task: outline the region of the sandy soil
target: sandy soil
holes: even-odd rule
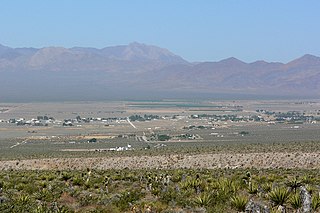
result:
[[[236,154],[207,154],[189,155],[145,156],[126,157],[98,158],[58,158],[40,159],[22,160],[0,161],[0,170],[7,170],[11,169],[18,170],[64,170],[68,169],[77,170],[89,168],[96,169],[118,169],[129,168],[133,169],[146,168],[162,169],[187,168],[206,168],[210,169],[215,168],[298,168],[311,169],[320,168],[320,153],[295,153],[258,153]]]

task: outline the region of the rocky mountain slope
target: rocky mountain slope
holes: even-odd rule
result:
[[[182,94],[186,97],[191,94],[196,97],[200,94],[206,94],[213,97],[216,93],[231,94],[274,95],[307,96],[320,96],[320,58],[312,55],[305,55],[288,63],[258,61],[251,63],[246,63],[234,58],[230,58],[217,62],[211,62],[191,63],[165,49],[154,46],[137,43],[105,48],[101,49],[77,47],[72,48],[54,47],[45,47],[40,49],[32,48],[12,48],[0,45],[0,99],[7,100],[12,100],[24,98],[43,100],[60,99],[75,99],[79,100],[114,98],[128,98],[155,97],[159,95],[164,97]]]

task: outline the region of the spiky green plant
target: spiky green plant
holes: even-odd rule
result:
[[[253,183],[250,183],[248,186],[248,193],[251,194],[256,194],[258,192],[258,188],[257,184]]]
[[[271,208],[270,211],[270,213],[282,213],[279,209],[275,208]]]
[[[56,207],[58,208],[54,211],[57,213],[68,213],[75,212],[73,211],[70,209],[69,210],[66,206],[62,206],[60,207]]]
[[[41,205],[37,206],[37,207],[34,211],[34,213],[45,213],[49,212],[48,208],[47,208],[44,206],[42,205]]]
[[[186,190],[190,188],[191,188],[190,185],[189,181],[182,181],[184,182],[180,182],[179,185],[181,189]]]
[[[231,198],[231,204],[232,208],[233,208],[238,211],[240,212],[244,212],[245,210],[245,208],[248,202],[248,198],[242,195],[236,195],[232,197]]]
[[[288,189],[286,188],[281,188],[279,187],[274,189],[270,192],[268,194],[269,199],[272,201],[273,205],[277,206],[284,205],[287,201],[289,198],[290,193]]]
[[[292,208],[296,210],[300,208],[301,208],[302,204],[302,202],[300,198],[300,194],[298,193],[293,194],[291,197],[290,195],[289,202]]]
[[[290,189],[294,191],[295,193],[296,191],[296,189],[300,187],[302,184],[301,180],[300,182],[296,177],[292,179],[291,179],[288,181],[286,183],[287,186],[291,188]]]
[[[302,181],[301,182],[306,184],[310,184],[312,180],[312,178],[306,175],[302,177]]]
[[[213,200],[213,195],[209,193],[203,193],[199,195],[200,196],[195,197],[193,201],[196,206],[203,207],[209,206],[210,204]]]
[[[218,189],[222,191],[229,192],[236,188],[235,186],[234,188],[234,184],[233,181],[225,178],[222,179],[220,179],[216,184],[218,185],[216,186],[217,188]]]
[[[216,184],[215,188],[216,190],[216,198],[221,202],[223,202],[229,199],[229,197],[235,193],[233,190],[235,190],[236,187],[233,187],[233,182],[231,180],[225,179],[220,179]]]
[[[314,192],[315,190],[316,192],[316,188],[313,186],[309,184],[306,184],[305,186],[307,191],[312,195]]]
[[[266,183],[262,185],[262,189],[267,193],[271,191],[272,189],[272,183]]]
[[[204,184],[200,179],[191,178],[187,179],[187,180],[180,183],[180,187],[185,190],[193,188],[191,189],[193,189],[197,192],[202,191],[204,187],[205,188]]]
[[[320,198],[319,194],[317,194],[313,196],[312,199],[312,203],[311,204],[312,210],[317,211],[320,206]]]
[[[30,196],[28,195],[20,195],[17,200],[18,202],[24,205],[29,203],[30,201]]]

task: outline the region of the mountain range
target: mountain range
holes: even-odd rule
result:
[[[307,54],[288,63],[258,61],[251,63],[246,63],[233,57],[216,62],[202,62],[194,63],[186,61],[181,57],[172,53],[167,49],[135,42],[127,45],[108,47],[102,49],[78,47],[68,48],[60,47],[28,48],[11,48],[0,44],[0,101],[53,100],[99,100],[119,98],[155,98],[164,97],[173,98],[188,97],[193,98],[205,96],[214,97],[218,94],[235,95],[310,97],[320,97],[320,57]]]

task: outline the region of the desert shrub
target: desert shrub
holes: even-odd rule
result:
[[[36,210],[35,208],[33,212],[36,213],[48,213],[49,212],[49,208],[45,205],[38,205],[36,208]]]
[[[248,198],[242,195],[236,195],[232,197],[231,198],[231,206],[236,210],[240,212],[244,212],[245,210],[245,208],[248,202]]]
[[[54,207],[54,212],[57,213],[72,213],[75,211],[73,210],[72,209],[65,206],[59,206],[55,208]]]
[[[293,209],[297,209],[301,208],[302,204],[301,197],[300,199],[300,194],[298,193],[294,193],[296,194],[291,195],[289,199],[289,202],[291,206]]]
[[[254,183],[250,183],[247,188],[249,194],[257,194],[258,190],[258,185]]]
[[[130,206],[134,204],[137,201],[143,196],[143,193],[141,191],[137,190],[132,190],[130,191],[126,191],[121,193],[118,197],[118,199],[114,200],[113,203],[115,205],[122,211],[128,210]]]
[[[150,169],[132,170],[114,170],[90,171],[90,175],[87,170],[53,172],[55,171],[0,171],[0,179],[3,183],[3,188],[0,198],[4,198],[0,203],[0,212],[58,212],[58,208],[70,208],[68,212],[76,211],[81,212],[130,212],[134,207],[143,212],[150,208],[155,212],[173,212],[184,210],[206,209],[207,212],[227,212],[242,211],[248,196],[256,198],[267,204],[269,200],[275,209],[280,205],[289,206],[291,210],[300,206],[298,195],[294,193],[295,179],[302,182],[303,176],[310,177],[311,181],[305,186],[312,195],[312,208],[318,211],[320,204],[317,187],[319,180],[317,170],[282,169],[268,169],[264,170],[246,169],[217,169],[213,170],[201,169],[154,170]],[[67,193],[70,199],[63,199],[63,193]],[[171,175],[170,182],[165,178]],[[259,183],[259,189],[257,194],[257,183]],[[47,177],[49,176],[56,177],[53,179]],[[106,183],[109,189],[106,190]]]
[[[72,180],[73,184],[77,186],[80,186],[84,184],[84,181],[81,177],[77,176],[75,177],[73,177]]]
[[[67,181],[72,178],[72,174],[69,172],[63,172],[61,175],[61,180]]]
[[[179,197],[179,193],[178,193],[174,190],[171,188],[167,189],[169,190],[163,191],[159,194],[159,200],[164,203],[167,204],[169,204],[171,202],[175,202]]]
[[[286,182],[286,184],[289,188],[295,192],[296,192],[296,189],[300,187],[302,184],[301,180],[300,182],[295,176],[294,178],[289,180],[289,181]]]
[[[29,212],[33,211],[36,207],[37,205],[35,201],[29,195],[25,194],[20,194],[20,195],[16,197],[13,199],[11,204],[12,206],[10,211],[13,212]]]
[[[35,199],[44,201],[48,202],[53,200],[54,198],[53,194],[47,189],[43,189],[39,190],[40,191],[34,193],[33,195]]]
[[[206,207],[213,203],[214,199],[214,198],[213,194],[205,192],[195,197],[193,201],[196,206],[202,207]]]
[[[86,206],[97,203],[98,201],[98,197],[94,194],[93,194],[85,191],[81,193],[77,198],[81,206]]]
[[[311,202],[312,209],[313,211],[317,211],[319,209],[320,205],[320,198],[319,194],[317,194],[313,196],[312,199],[312,204]]]
[[[272,191],[268,193],[268,196],[270,200],[273,204],[273,205],[278,206],[282,205],[281,206],[285,204],[289,198],[290,193],[288,189],[286,188],[279,188],[279,187],[272,190]]]
[[[268,193],[269,192],[272,190],[272,183],[266,183],[262,185],[262,190],[263,188],[264,192]]]

